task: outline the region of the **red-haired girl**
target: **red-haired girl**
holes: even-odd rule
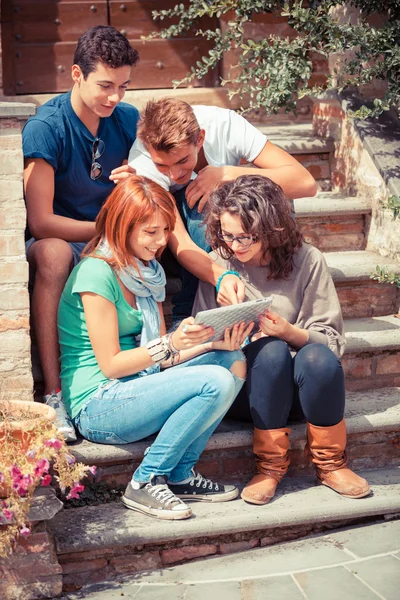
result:
[[[101,209],[96,222],[96,235],[85,250],[83,259],[72,271],[61,298],[58,314],[58,323],[61,353],[61,375],[63,395],[67,409],[77,428],[86,439],[96,443],[121,444],[137,441],[159,432],[127,487],[122,500],[128,508],[165,519],[182,519],[191,516],[191,510],[180,498],[210,501],[227,501],[238,496],[236,487],[212,482],[195,471],[194,467],[209,438],[236,397],[245,377],[245,361],[238,347],[248,333],[243,324],[227,331],[223,342],[206,342],[213,332],[210,328],[193,324],[193,317],[185,319],[173,334],[167,334],[161,304],[165,297],[165,274],[157,259],[165,247],[175,223],[175,203],[171,194],[144,177],[133,176],[118,184]],[[160,366],[170,368],[160,372]]]

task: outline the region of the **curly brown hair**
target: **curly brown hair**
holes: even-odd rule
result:
[[[269,265],[270,271],[268,279],[287,278],[293,269],[294,255],[302,245],[303,237],[298,228],[296,221],[291,214],[291,206],[281,187],[269,179],[259,175],[241,175],[236,180],[222,183],[212,192],[207,204],[205,219],[207,226],[207,237],[212,247],[218,250],[223,258],[228,259],[232,257],[234,253],[218,236],[220,232],[220,216],[225,212],[238,216],[242,223],[244,232],[254,236],[262,243],[262,259],[270,258]]]

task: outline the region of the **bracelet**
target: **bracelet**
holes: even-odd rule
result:
[[[172,338],[172,333],[171,333],[166,336],[165,336],[168,340],[168,347],[170,351],[171,355],[171,366],[173,366],[178,362],[180,361],[180,350],[176,349],[173,343]]]
[[[237,276],[239,278],[240,278],[240,274],[237,271],[233,270],[226,270],[218,279],[216,285],[216,291],[219,292],[219,291],[223,277],[230,274]]]
[[[162,362],[171,357],[171,353],[166,335],[161,338],[157,338],[148,342],[146,345],[146,347],[153,362],[157,364]]]
[[[168,345],[170,350],[173,355],[179,353],[179,351],[174,345],[172,340],[172,336],[174,332],[167,334],[168,341]]]

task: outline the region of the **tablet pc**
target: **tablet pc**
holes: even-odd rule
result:
[[[258,316],[266,311],[270,306],[272,302],[272,296],[259,299],[258,300],[245,302],[238,304],[198,312],[195,318],[195,323],[210,326],[214,328],[215,334],[206,341],[216,341],[224,338],[224,332],[227,327],[231,328],[235,324],[244,321],[248,324],[253,321],[257,325]]]

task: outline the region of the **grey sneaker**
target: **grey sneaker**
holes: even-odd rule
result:
[[[129,483],[122,498],[122,502],[126,507],[160,519],[171,520],[186,519],[192,515],[192,510],[178,498],[173,494],[167,485],[167,476],[153,475],[148,483],[139,483],[132,481]]]
[[[55,409],[57,415],[56,424],[58,431],[63,434],[63,436],[66,442],[73,442],[77,440],[77,438],[74,426],[66,410],[64,405],[61,391],[57,392],[54,391],[49,394],[44,396],[44,402],[48,405]]]
[[[168,485],[171,491],[179,498],[183,498],[187,500],[191,500],[211,502],[223,502],[235,499],[239,494],[239,489],[232,485],[224,485],[205,478],[193,469],[192,470],[192,476],[185,481],[176,483],[168,482]]]

